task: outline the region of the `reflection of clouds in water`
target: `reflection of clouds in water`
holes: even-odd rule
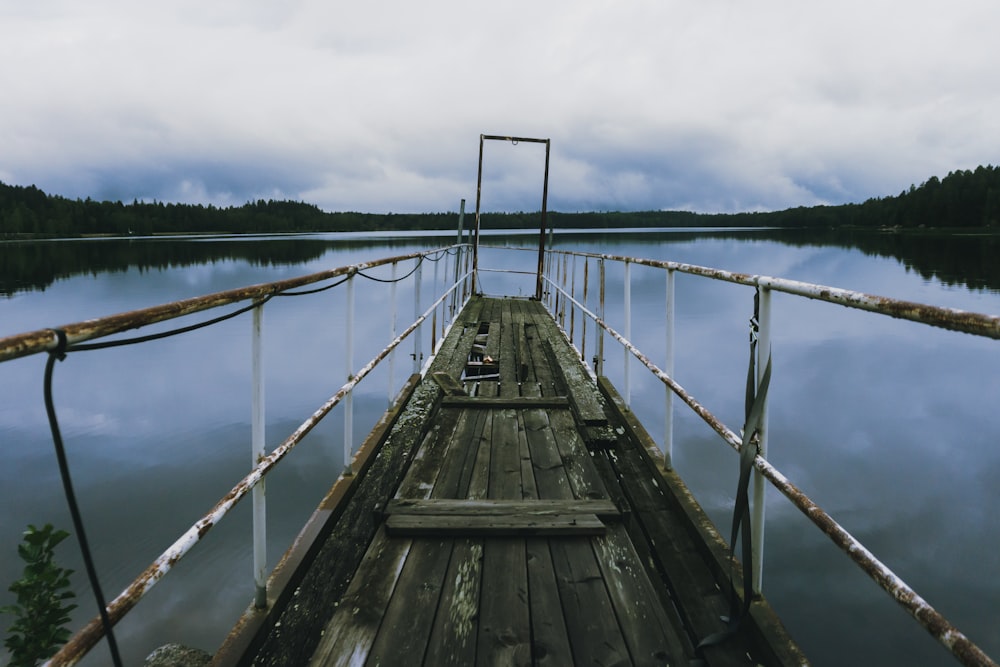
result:
[[[993,342],[789,296],[775,295],[770,457],[777,467],[854,533],[930,589],[965,591],[976,567],[992,577],[1000,566],[992,553],[989,509],[1000,504],[993,479],[1000,473],[999,417],[992,404],[1000,391],[1000,364]],[[122,586],[249,470],[250,314],[208,330],[133,348],[73,354],[56,371],[57,404],[86,512],[108,576]],[[712,240],[681,243],[627,242],[610,249],[617,254],[657,257],[859,289],[888,295],[1000,313],[999,295],[947,290],[905,271],[898,263],[840,249],[792,248],[775,243]],[[344,383],[344,287],[313,297],[274,299],[264,309],[268,449],[272,448]],[[243,506],[227,518],[122,629],[132,646],[160,640],[152,628],[171,628],[176,638],[211,649],[252,596],[248,554],[249,519]],[[34,297],[3,303],[14,323],[27,310],[40,321],[68,321],[406,251],[393,247],[331,253],[308,267],[252,267],[239,262],[73,279]],[[734,429],[741,426],[751,288],[678,275],[677,380]],[[765,586],[770,598],[793,619],[852,614],[810,604],[869,602],[871,584],[851,574],[845,558],[780,497],[769,491]],[[0,521],[0,542],[14,543],[26,522],[64,514],[41,402],[40,358],[1,365],[0,425],[5,438],[23,435],[32,455],[19,451],[0,473],[0,502],[10,509]],[[268,484],[270,561],[274,563],[342,466],[342,409],[338,408],[276,470]],[[739,457],[677,401],[675,465],[725,534],[728,530]],[[392,338],[388,287],[358,278],[356,289],[355,369],[380,351]],[[660,363],[663,353],[663,272],[633,266],[633,340]],[[662,435],[663,386],[632,365],[634,409],[657,441]],[[386,407],[388,371],[384,364],[356,393],[355,435],[359,441]],[[611,324],[621,320],[622,270],[609,264],[607,296]],[[398,288],[398,332],[413,318],[413,289]],[[410,339],[397,351],[393,381],[400,385],[412,368]],[[607,340],[608,375],[622,390],[621,349]],[[522,280],[492,274],[483,282],[491,292]],[[422,305],[429,305],[434,264],[424,264]],[[527,252],[510,255],[518,269],[533,270],[536,255]],[[215,600],[210,611],[190,611],[191,593]],[[597,304],[596,265],[591,262],[589,305]],[[483,254],[483,265],[503,265],[505,256]],[[588,329],[588,358],[594,354],[596,335]],[[577,292],[582,295],[583,264],[577,264]],[[864,643],[865,627],[847,645]],[[811,625],[792,632],[811,638]],[[8,559],[1,559],[0,578],[8,573]]]

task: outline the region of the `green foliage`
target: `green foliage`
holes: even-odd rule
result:
[[[17,595],[17,604],[0,608],[0,612],[11,614],[17,618],[8,630],[5,645],[11,654],[11,667],[32,667],[50,656],[70,638],[70,632],[63,626],[71,620],[69,614],[77,605],[67,603],[75,594],[68,590],[71,570],[60,568],[54,561],[54,548],[70,534],[62,530],[55,530],[50,523],[40,529],[29,525],[18,548],[19,557],[26,563],[22,578],[14,582],[8,589]]]

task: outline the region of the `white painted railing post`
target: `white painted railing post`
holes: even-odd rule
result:
[[[570,318],[569,335],[571,343],[575,345],[575,313],[576,285],[577,263],[577,255],[573,254],[571,262],[572,262],[571,274],[570,293],[571,297],[570,304]]]
[[[258,303],[253,310],[251,351],[252,355],[252,466],[256,467],[265,456],[265,412],[262,332],[263,322],[263,303]],[[267,608],[266,535],[266,476],[253,487],[252,496],[253,531],[253,561],[255,585],[255,593],[254,604],[257,609]]]
[[[589,258],[585,258],[584,262],[583,283],[583,296],[582,296],[584,308],[589,308],[588,296],[589,272]],[[581,360],[586,362],[586,338],[588,318],[584,313],[581,313]]]
[[[666,358],[664,372],[673,379],[674,376],[674,364],[675,356],[674,343],[675,321],[675,273],[674,269],[668,269],[666,273],[665,328]],[[668,470],[672,468],[673,427],[673,403],[674,393],[669,386],[665,386],[666,393],[663,449],[664,465]]]
[[[431,323],[431,355],[435,352],[437,344],[438,322],[438,312],[440,308],[435,307],[432,314]],[[432,298],[437,297],[439,286],[439,268],[442,261],[434,261],[434,268],[432,286]],[[443,324],[443,315],[442,322]]]
[[[624,320],[625,338],[630,341],[632,340],[631,326],[631,263],[627,259],[624,264]],[[626,347],[624,350],[624,399],[626,408],[630,408],[631,404],[630,377],[630,369],[631,353]]]
[[[605,298],[605,262],[604,258],[599,258],[599,310],[598,314],[601,321],[606,325]],[[595,358],[595,372],[598,376],[604,374],[604,327],[597,327],[598,337],[598,345],[597,354]]]
[[[421,301],[421,285],[423,258],[421,257],[415,260],[418,264],[415,270],[414,289],[414,320],[419,319],[422,313],[420,305]],[[414,332],[413,365],[413,374],[420,372],[421,360],[420,358],[422,346],[422,340],[421,329],[419,326]]]
[[[354,333],[355,325],[354,318],[355,314],[354,301],[354,279],[353,275],[347,279],[346,296],[346,330],[345,365],[347,381],[352,381],[354,376],[353,361]],[[344,401],[344,475],[353,475],[352,463],[353,459],[353,389],[346,394]]]
[[[398,318],[397,305],[397,284],[398,262],[392,262],[390,290],[391,339],[394,340],[397,335]],[[388,403],[391,406],[395,397],[394,376],[395,357],[396,349],[395,346],[390,352],[388,364]]]
[[[752,542],[753,568],[752,578],[753,590],[759,594],[762,588],[765,511],[765,479],[760,470],[754,468],[753,510],[754,514],[752,524],[755,529]],[[757,349],[757,376],[756,380],[759,386],[770,359],[771,349],[771,299],[772,293],[769,288],[763,287],[760,292],[758,321],[759,327]],[[759,429],[759,453],[762,458],[767,459],[768,437],[768,402],[765,396]]]

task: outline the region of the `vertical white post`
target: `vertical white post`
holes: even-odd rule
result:
[[[761,472],[754,468],[753,513],[752,524],[754,528],[752,544],[753,566],[752,581],[754,593],[760,593],[762,589],[762,581],[765,514],[765,480]],[[757,384],[761,382],[771,354],[771,290],[765,287],[760,289],[759,312],[759,328],[757,350]],[[765,396],[759,429],[759,452],[761,457],[767,458],[768,435],[767,431],[768,421],[768,404]]]
[[[431,354],[433,354],[437,345],[437,331],[438,312],[439,308],[435,307],[432,313],[431,334]],[[437,260],[434,264],[434,271],[431,294],[433,299],[437,299],[439,284],[439,269],[441,262]]]
[[[573,254],[571,261],[572,262],[571,275],[570,294],[572,298],[570,301],[570,322],[569,335],[571,343],[575,344],[575,340],[574,336],[575,332],[575,308],[576,290],[577,256]]]
[[[397,276],[398,266],[397,262],[393,262],[392,265],[390,291],[391,340],[395,340],[397,333]],[[395,395],[394,378],[394,370],[396,349],[395,347],[390,351],[388,365],[388,386],[389,395],[388,400],[391,407]]]
[[[624,267],[624,318],[625,338],[634,344],[632,340],[631,325],[631,290],[630,271],[631,263],[626,260]],[[631,354],[627,348],[624,348],[624,398],[626,407],[630,409],[631,401],[630,378],[630,366]]]
[[[605,300],[605,261],[602,257],[599,261],[599,309],[598,314],[602,323],[606,323]],[[599,375],[604,375],[604,340],[605,332],[603,327],[598,326],[597,330],[598,336],[598,347],[595,368],[595,373]]]
[[[455,279],[453,282],[457,282],[461,269],[462,249],[460,245],[462,242],[464,221],[465,209],[465,198],[461,199],[456,241],[456,255],[454,271]],[[455,289],[452,293],[451,302],[451,320],[454,320],[457,310],[457,304],[459,296],[459,290]]]
[[[252,466],[256,467],[265,456],[265,408],[262,333],[263,321],[263,304],[259,304],[253,309],[252,334]],[[267,608],[266,537],[266,507],[265,476],[254,487],[252,493],[253,533],[253,561],[255,584],[254,606],[260,609]]]
[[[585,308],[589,310],[588,294],[589,274],[589,258],[585,257],[584,263],[583,280],[583,289],[582,302]],[[588,324],[588,317],[581,312],[581,325],[582,329],[581,336],[581,360],[586,362],[586,336]]]
[[[674,361],[675,357],[674,344],[675,318],[675,273],[674,269],[668,269],[666,279],[665,325],[666,347],[666,358],[664,372],[673,379],[674,375]],[[663,447],[664,465],[668,470],[672,468],[673,414],[673,403],[674,393],[669,387],[665,387],[666,394],[665,403],[665,424]]]
[[[353,352],[355,323],[354,318],[354,281],[353,276],[347,280],[346,303],[346,330],[345,365],[347,380],[352,380],[354,376],[353,369]],[[344,475],[353,475],[352,463],[353,459],[353,389],[346,394],[344,401]]]
[[[421,300],[422,258],[416,258],[418,264],[415,271],[414,292],[414,322],[418,319],[422,313],[420,304]],[[421,361],[420,357],[422,345],[421,327],[417,327],[414,333],[413,373],[418,373],[420,369]]]

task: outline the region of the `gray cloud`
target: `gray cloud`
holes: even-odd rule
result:
[[[0,110],[0,179],[69,196],[237,204],[260,197],[304,199],[331,210],[409,211],[454,209],[461,197],[474,201],[479,133],[552,137],[551,205],[561,210],[670,208],[704,211],[760,210],[851,201],[895,193],[932,175],[996,162],[1000,147],[1000,96],[991,70],[1000,51],[989,30],[1000,20],[1000,7],[985,0],[907,4],[851,1],[823,8],[782,0],[746,5],[722,0],[693,4],[676,1],[508,3],[503,10],[449,0],[415,3],[241,2],[202,4],[175,0],[148,6],[104,0],[84,4],[55,1],[0,9],[0,58],[15,65],[0,72],[5,101]],[[484,206],[513,210],[538,208],[542,163],[531,146],[488,147]]]

